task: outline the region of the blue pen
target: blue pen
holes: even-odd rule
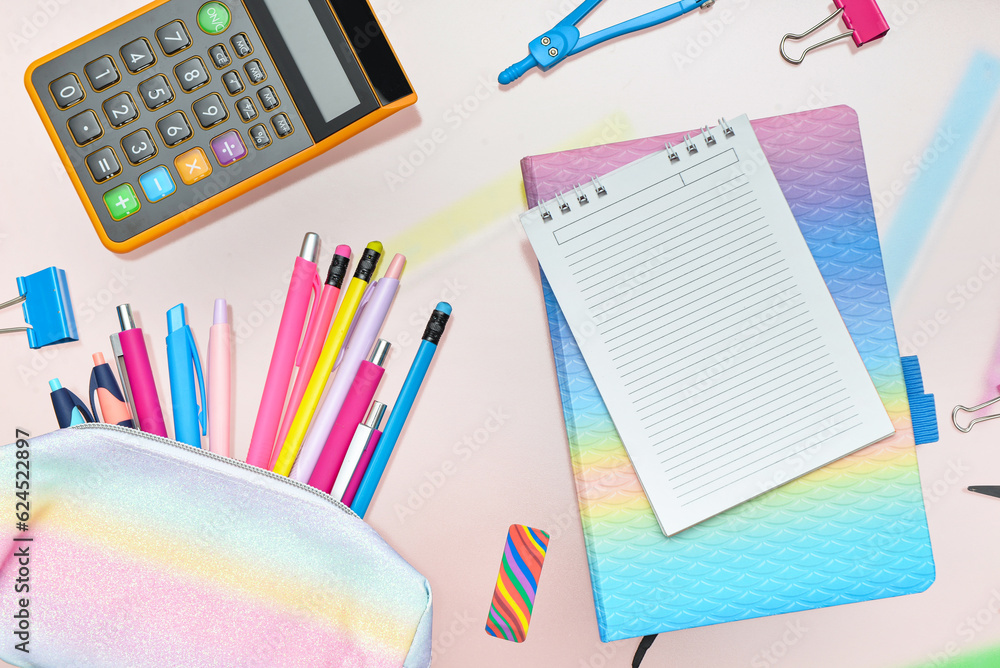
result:
[[[48,382],[51,392],[50,396],[60,429],[95,421],[92,415],[83,401],[68,389],[62,387],[59,379],[53,379]]]
[[[196,447],[201,447],[201,436],[207,433],[205,383],[200,359],[191,330],[185,320],[185,308],[183,304],[179,304],[167,311],[168,335],[166,339],[169,374],[174,422],[175,440]],[[198,404],[195,385],[196,375],[202,403]]]
[[[379,483],[406,420],[433,358],[452,311],[451,305],[445,302],[439,302],[433,312],[425,329],[421,343],[388,419],[384,430],[351,505],[351,509],[363,518]]]

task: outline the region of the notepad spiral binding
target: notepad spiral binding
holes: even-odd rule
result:
[[[694,155],[698,153],[698,147],[695,140],[699,138],[704,139],[706,147],[711,147],[718,143],[712,130],[720,130],[725,137],[732,137],[736,134],[733,128],[726,122],[724,118],[720,118],[717,127],[710,129],[708,125],[703,127],[700,135],[693,137],[689,133],[683,137],[684,148],[688,155]],[[584,190],[584,186],[577,184],[572,190],[556,194],[553,200],[560,213],[565,214],[571,212],[572,208],[567,200],[571,196],[575,198],[581,207],[589,203],[589,198]],[[598,177],[592,177],[590,185],[598,198],[605,196],[609,193]],[[553,220],[553,215],[544,201],[540,201],[537,207],[541,215],[542,220],[548,222]],[[681,158],[676,147],[668,142],[665,146],[671,163],[679,162]]]

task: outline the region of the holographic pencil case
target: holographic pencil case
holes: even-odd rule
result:
[[[111,425],[86,424],[0,447],[0,547],[0,659],[18,666],[44,668],[106,667],[421,667],[430,665],[432,612],[430,584],[363,521],[327,494],[280,476],[170,440]]]

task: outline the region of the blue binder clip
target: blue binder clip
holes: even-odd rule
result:
[[[715,0],[683,0],[604,29],[590,35],[582,36],[575,26],[603,0],[586,0],[549,31],[529,42],[529,56],[503,71],[498,78],[500,84],[510,84],[536,66],[545,71],[568,57],[616,37],[641,30],[669,21],[697,8],[707,8],[713,5]]]
[[[0,334],[22,331],[27,332],[30,349],[37,349],[45,346],[78,340],[78,333],[69,293],[65,271],[54,266],[25,277],[17,277],[19,296],[0,305],[0,310],[22,303],[26,327],[0,329]]]

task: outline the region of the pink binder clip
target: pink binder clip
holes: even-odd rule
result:
[[[804,33],[798,34],[788,33],[782,38],[779,50],[782,57],[791,64],[800,64],[808,52],[838,40],[851,36],[858,47],[884,36],[890,28],[875,0],[833,0],[838,9],[828,17]],[[837,18],[841,13],[848,31],[806,48],[797,59],[785,54],[785,40],[798,40],[803,39]]]

